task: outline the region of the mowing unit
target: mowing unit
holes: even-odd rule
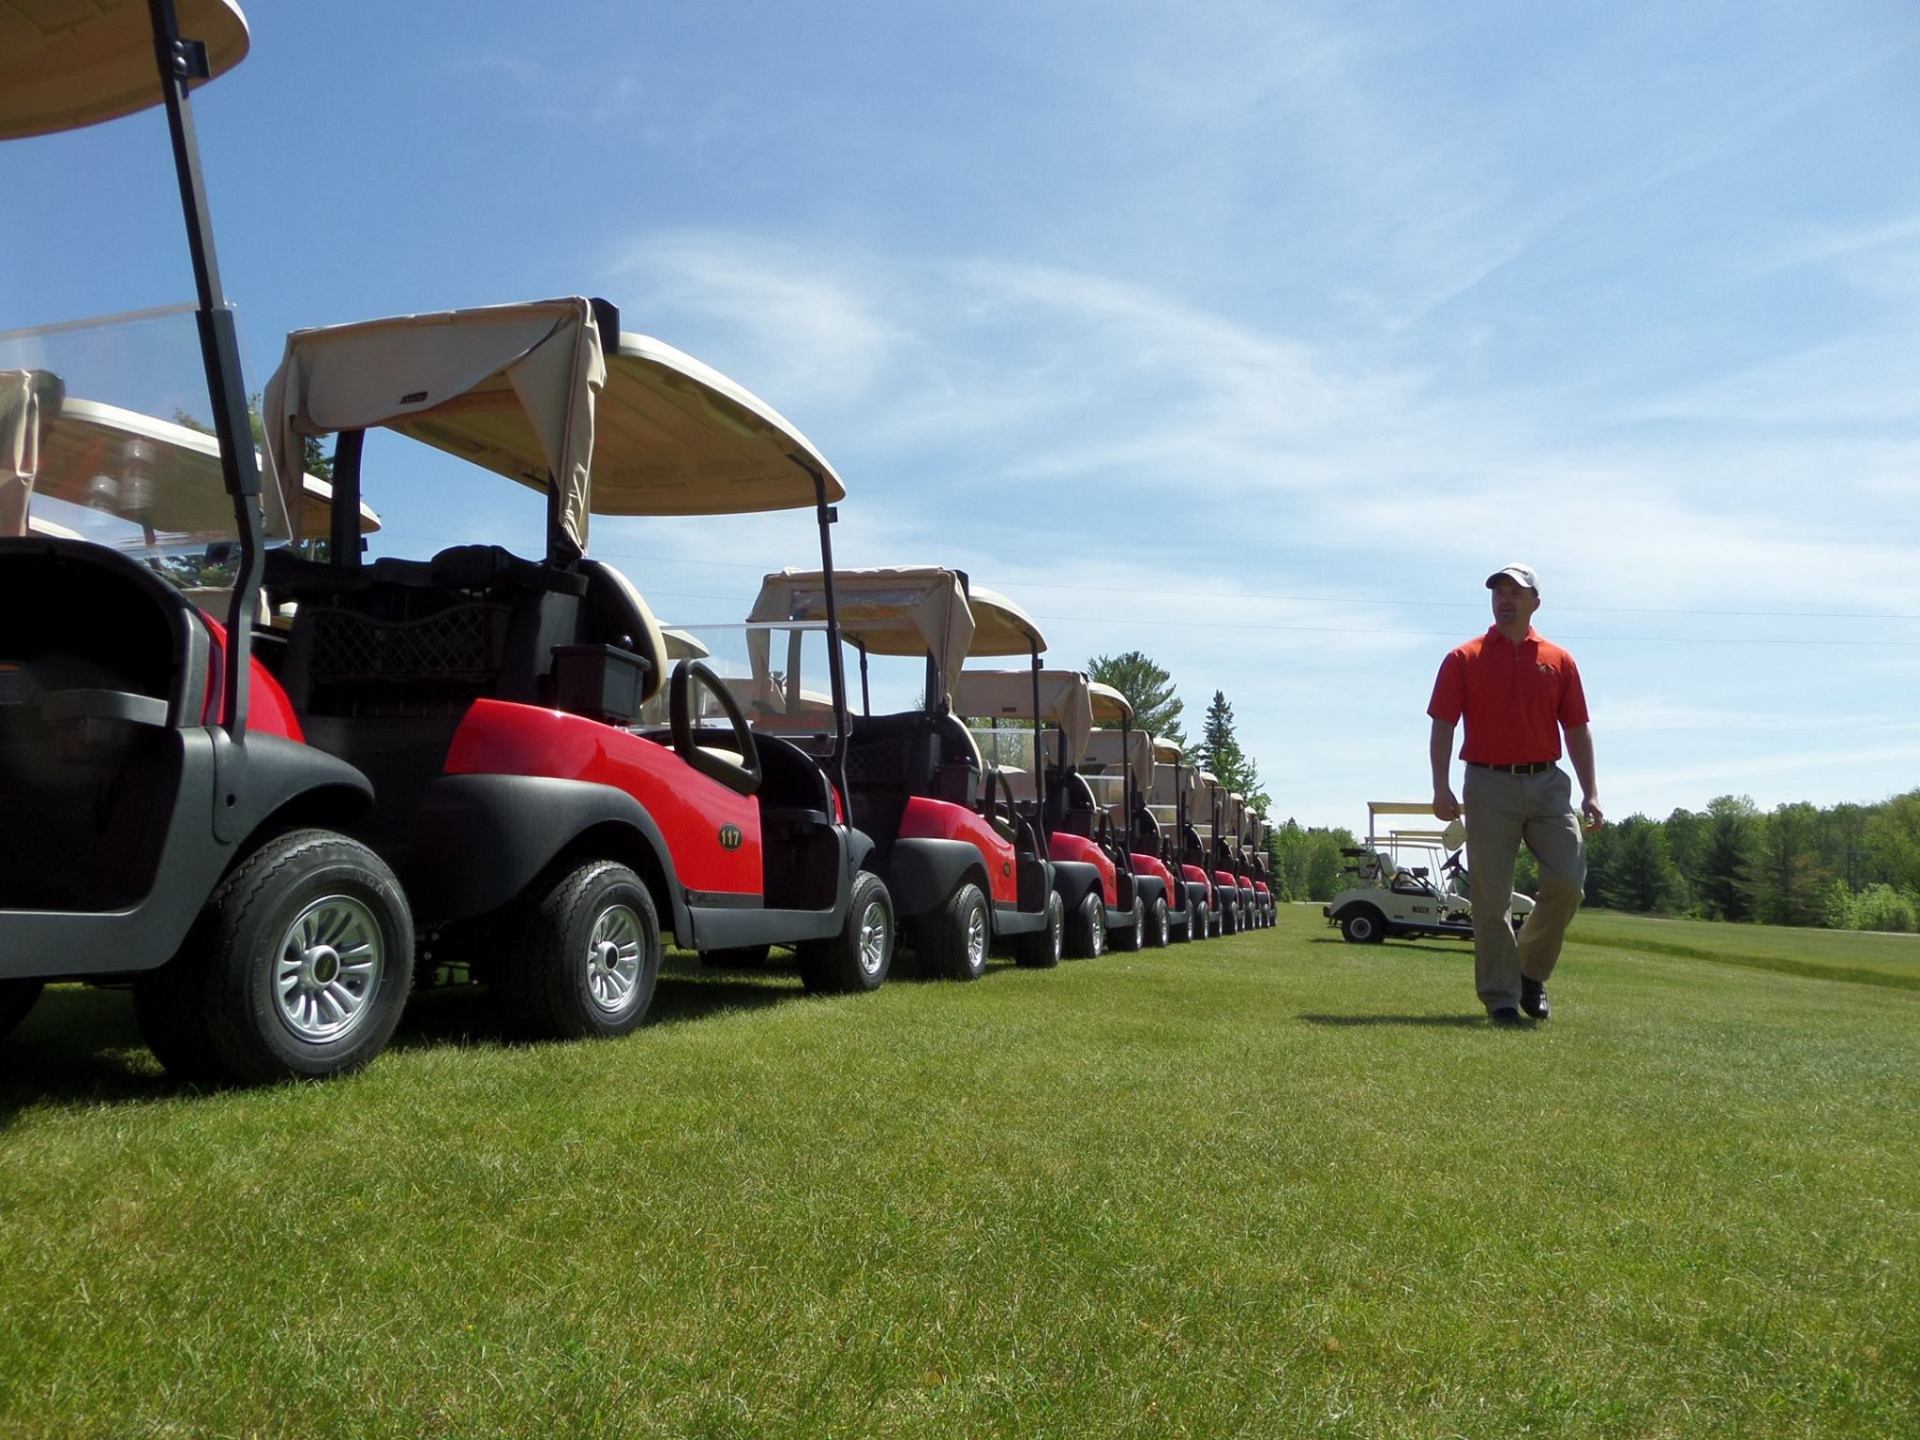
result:
[[[0,345],[0,635],[0,1032],[24,1017],[46,981],[132,982],[141,1032],[170,1072],[187,1079],[251,1082],[330,1075],[367,1063],[387,1042],[408,993],[414,940],[407,904],[389,866],[346,830],[368,809],[372,785],[354,765],[304,743],[297,718],[254,652],[265,546],[288,535],[289,508],[252,448],[235,320],[221,289],[188,92],[241,61],[250,46],[245,18],[226,0],[96,0],[85,6],[10,7],[0,67],[0,139],[73,129],[162,105],[166,114],[195,290],[193,303],[11,332]],[[301,489],[298,459],[288,474],[293,516],[327,511],[325,494]],[[129,215],[122,236],[154,234],[164,217]],[[356,535],[363,517],[350,505],[339,523]]]
[[[1323,906],[1323,916],[1339,927],[1348,943],[1380,943],[1389,937],[1472,939],[1473,927],[1466,872],[1461,860],[1467,829],[1457,819],[1444,829],[1378,829],[1379,816],[1432,816],[1431,806],[1415,802],[1370,802],[1366,844],[1344,850],[1347,871],[1357,882]],[[1510,908],[1510,923],[1517,934],[1534,907],[1533,898],[1516,892]]]
[[[511,1030],[552,1038],[621,1035],[642,1021],[661,965],[663,925],[690,950],[793,944],[809,989],[867,990],[883,982],[891,963],[893,922],[886,886],[868,865],[873,844],[848,822],[837,746],[817,753],[753,729],[691,635],[668,640],[632,582],[586,552],[591,515],[693,516],[813,508],[824,556],[841,484],[823,457],[771,407],[702,363],[651,337],[622,332],[611,304],[574,297],[293,332],[265,394],[269,444],[277,458],[298,455],[308,439],[335,434],[335,525],[324,562],[276,551],[266,567],[269,587],[296,612],[270,660],[311,743],[374,776],[377,800],[354,832],[403,875],[433,965],[486,979]],[[424,559],[364,558],[341,518],[361,498],[364,432],[379,426],[536,490],[545,498],[545,554],[528,560],[494,544],[459,544]],[[648,724],[643,708],[664,691],[665,723]],[[829,587],[822,618],[831,635],[836,611]]]

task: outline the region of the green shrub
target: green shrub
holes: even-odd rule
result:
[[[1912,895],[1887,884],[1872,884],[1852,900],[1848,929],[1910,933],[1920,929],[1920,913]]]

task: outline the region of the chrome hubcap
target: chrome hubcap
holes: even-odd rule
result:
[[[869,904],[863,914],[860,927],[859,960],[863,973],[870,977],[878,974],[886,958],[887,946],[887,922],[885,908],[875,900]]]
[[[617,1014],[629,1007],[635,999],[641,974],[642,930],[638,915],[629,906],[616,904],[600,913],[589,938],[586,957],[588,989],[593,1004],[604,1013]]]
[[[984,969],[987,959],[987,920],[982,910],[976,908],[969,916],[966,936],[967,960],[970,968],[974,970]]]
[[[277,1012],[284,1026],[300,1041],[316,1044],[335,1041],[350,1033],[365,1019],[385,968],[384,938],[372,911],[360,901],[347,895],[330,895],[311,902],[288,926],[277,949],[274,978]]]

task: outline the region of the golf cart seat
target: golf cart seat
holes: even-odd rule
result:
[[[977,805],[984,768],[979,749],[964,724],[944,708],[938,715],[918,711],[886,716],[854,716],[846,761],[854,823],[878,841],[895,836],[908,797],[925,796],[973,808]]]
[[[181,765],[181,748],[171,728],[201,723],[212,643],[190,601],[151,569],[107,547],[77,540],[34,536],[0,540],[0,786],[0,909],[91,910],[129,906],[147,893],[155,875]]]

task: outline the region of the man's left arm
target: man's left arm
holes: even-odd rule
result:
[[[1593,743],[1589,726],[1581,724],[1564,728],[1567,754],[1580,784],[1582,793],[1581,812],[1590,828],[1596,828],[1604,822],[1604,814],[1600,805],[1596,779]]]

